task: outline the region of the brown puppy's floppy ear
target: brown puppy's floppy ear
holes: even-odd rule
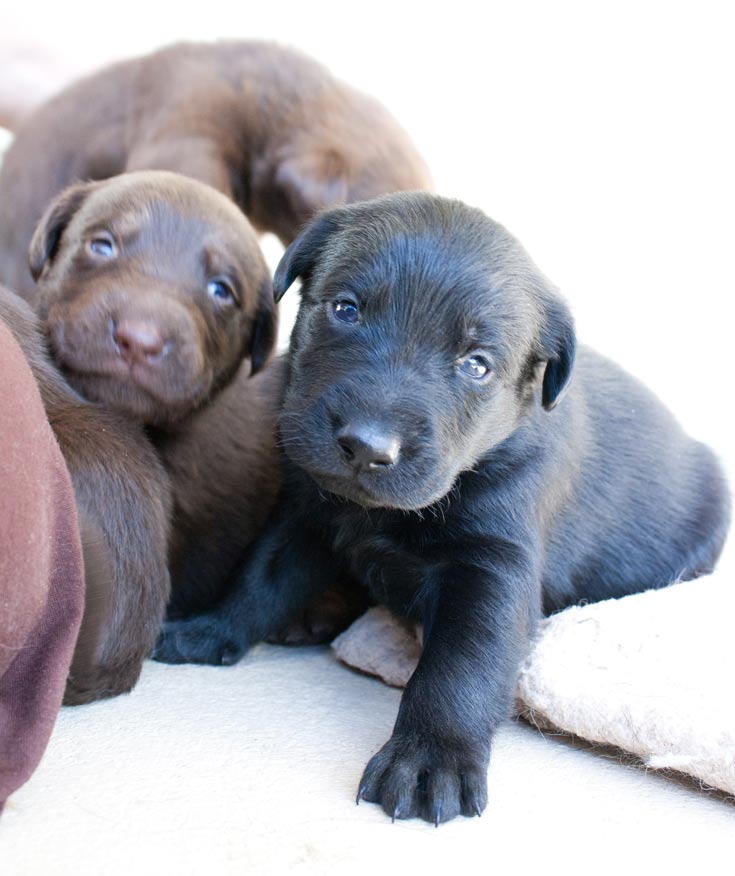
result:
[[[546,364],[542,387],[542,405],[546,411],[552,410],[562,399],[570,384],[576,352],[576,337],[572,315],[567,305],[558,296],[548,297],[545,303],[545,312],[546,324],[542,331],[541,342]]]
[[[258,308],[256,314],[249,345],[248,354],[251,360],[251,377],[259,372],[265,365],[275,345],[277,335],[278,315],[271,281],[268,277],[261,286]]]
[[[328,239],[339,229],[339,209],[322,214],[314,219],[286,250],[276,270],[273,283],[273,293],[276,302],[280,301],[284,294],[297,278],[307,280]]]
[[[310,218],[322,209],[346,204],[348,196],[348,167],[342,155],[334,150],[323,149],[315,151],[308,151],[282,161],[276,170],[275,183],[285,194],[297,215]]]
[[[96,182],[77,183],[67,188],[52,201],[38,222],[30,244],[29,253],[29,265],[33,279],[38,280],[44,268],[55,256],[64,230],[73,216],[87,197],[100,184]]]

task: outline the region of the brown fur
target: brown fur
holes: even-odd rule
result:
[[[371,606],[367,591],[351,586],[350,582],[338,580],[322,594],[308,605],[303,613],[276,633],[267,637],[267,641],[278,644],[293,645],[314,645],[329,642],[346,629]]]
[[[33,294],[33,285],[24,259],[33,230],[48,202],[69,184],[81,180],[96,180],[137,169],[171,169],[206,182],[233,199],[259,229],[276,233],[287,244],[316,210],[339,203],[362,200],[390,191],[429,187],[429,173],[406,134],[379,103],[333,78],[325,68],[301,53],[265,42],[222,42],[213,44],[179,44],[111,67],[76,83],[43,106],[22,125],[0,172],[0,279],[26,296]]]
[[[170,507],[169,480],[158,458],[139,425],[80,397],[51,362],[40,322],[27,304],[7,289],[0,287],[0,314],[22,348],[39,385],[46,412],[68,466],[74,486],[84,549],[86,596],[84,617],[65,694],[65,703],[77,704],[129,691],[138,679],[143,659],[150,653],[162,620],[169,591],[169,576],[165,561]]]
[[[172,429],[154,434],[153,438],[171,478],[174,494],[174,511],[170,556],[173,592],[169,615],[175,617],[204,609],[222,596],[231,576],[242,563],[243,553],[264,524],[277,496],[280,479],[275,430],[276,414],[285,377],[283,360],[278,359],[262,373],[251,379],[247,365],[243,366],[233,381],[211,402]]]
[[[48,207],[32,239],[30,262],[40,281],[35,299],[57,363],[62,366],[70,383],[83,395],[147,426],[147,433],[170,477],[173,502],[173,525],[169,554],[173,588],[173,610],[186,612],[221,595],[231,572],[268,514],[278,486],[274,422],[280,372],[277,368],[251,378],[269,356],[275,336],[275,311],[269,274],[251,227],[239,209],[212,188],[171,172],[134,172],[102,182],[72,185]],[[148,326],[171,346],[164,355],[139,356],[130,364],[118,347],[112,326],[125,323]],[[227,277],[239,294],[239,303],[214,301],[206,292],[211,277]],[[116,248],[114,257],[101,259],[89,250],[89,242],[107,233]]]
[[[212,401],[173,429],[153,435],[171,478],[175,508],[171,535],[170,564],[173,587],[168,617],[177,618],[208,609],[223,596],[231,578],[242,565],[245,553],[265,523],[281,488],[276,433],[276,419],[286,378],[286,360],[278,358],[262,373],[250,379],[247,367],[243,367],[231,384]],[[366,594],[337,580],[332,588],[308,606],[303,615],[269,640],[291,645],[317,644],[330,641],[366,610],[368,603]]]
[[[251,226],[235,205],[206,185],[170,172],[150,171],[122,175],[103,182],[77,183],[66,189],[46,208],[30,243],[30,264],[39,285],[33,297],[37,312],[46,326],[55,358],[77,390],[90,400],[101,402],[146,424],[172,424],[197,408],[233,377],[244,357],[250,355],[253,372],[263,366],[275,342],[276,316],[269,273]],[[211,283],[222,281],[233,291],[233,297],[224,300],[210,293]],[[92,249],[101,241],[112,248],[109,255],[100,255]]]

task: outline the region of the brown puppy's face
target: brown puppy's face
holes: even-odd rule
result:
[[[72,384],[88,399],[106,404],[145,423],[167,425],[186,415],[232,378],[244,356],[251,356],[253,373],[262,367],[274,343],[276,319],[268,270],[251,227],[241,212],[217,191],[187,178],[166,172],[139,172],[100,182],[75,185],[63,192],[48,209],[37,229],[30,247],[30,267],[39,284],[38,311],[46,325],[53,353]]]

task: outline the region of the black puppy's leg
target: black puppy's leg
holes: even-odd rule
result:
[[[425,613],[425,640],[423,656],[404,693],[391,740],[369,761],[361,780],[357,799],[380,803],[391,818],[421,817],[437,825],[458,815],[480,815],[487,804],[487,772],[492,735],[499,724],[510,715],[518,666],[528,646],[530,632],[540,612],[540,583],[523,551],[508,542],[496,541],[493,564],[485,568],[458,562],[441,575],[439,586],[426,585],[435,594]]]
[[[213,611],[187,619],[165,622],[152,656],[158,661],[170,663],[199,663],[219,665],[231,665],[238,661],[250,646],[279,629],[302,612],[310,600],[325,590],[338,574],[338,564],[317,534],[283,516],[277,505],[261,537],[251,551],[247,560],[224,601]]]

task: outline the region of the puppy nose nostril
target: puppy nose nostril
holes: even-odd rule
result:
[[[338,444],[345,460],[350,466],[375,471],[385,470],[397,462],[400,449],[400,442],[394,435],[385,432],[376,426],[357,424],[348,424],[339,430],[336,436]]]
[[[151,322],[132,320],[123,320],[112,324],[112,336],[120,354],[126,361],[147,361],[157,358],[166,351],[167,347],[157,326]]]

